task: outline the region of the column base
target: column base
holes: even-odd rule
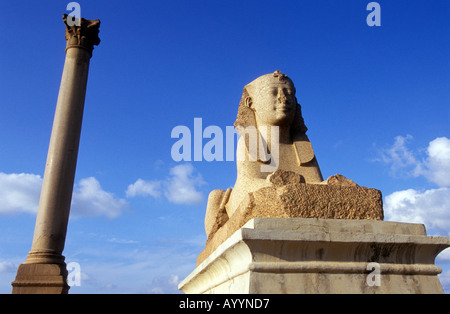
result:
[[[189,294],[300,294],[330,294],[349,293],[356,294],[375,293],[404,294],[425,293],[444,293],[437,276],[442,270],[434,264],[435,257],[443,250],[450,246],[450,237],[427,237],[424,225],[380,221],[301,218],[256,218],[251,220],[229,238],[208,257],[179,285],[179,289]]]
[[[15,281],[12,282],[12,294],[68,294],[69,288],[70,288],[67,283],[67,277],[68,273],[65,264],[37,264],[25,263],[20,265],[19,265]]]

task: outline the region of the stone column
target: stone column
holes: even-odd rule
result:
[[[19,267],[16,278],[12,284],[14,293],[67,293],[69,288],[66,282],[67,276],[66,267],[62,253],[64,248],[69,216],[78,152],[90,60],[94,45],[101,43],[98,36],[100,21],[80,19],[76,25],[70,25],[66,14],[62,17],[66,26],[66,38],[67,42],[65,63],[57,103],[47,159],[32,247],[26,261]]]

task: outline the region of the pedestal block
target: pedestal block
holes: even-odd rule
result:
[[[67,294],[69,290],[69,287],[66,281],[67,275],[66,265],[54,264],[21,264],[18,269],[15,280],[12,284],[13,288],[12,293],[15,294]]]
[[[437,276],[442,270],[434,264],[436,256],[443,250],[450,247],[450,238],[427,236],[424,225],[379,221],[302,218],[253,218],[223,243],[210,255],[179,285],[179,289],[189,294],[202,294],[237,293],[241,294],[348,293],[444,293]]]

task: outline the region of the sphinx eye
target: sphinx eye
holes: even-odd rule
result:
[[[277,88],[273,88],[272,91],[273,96],[277,96],[278,94],[278,89]]]

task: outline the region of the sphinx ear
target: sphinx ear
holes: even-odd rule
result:
[[[252,107],[253,102],[251,97],[247,97],[245,100],[245,106],[249,108],[253,108]]]
[[[301,105],[298,102],[296,97],[296,111],[295,115],[294,120],[291,126],[291,135],[294,140],[298,133],[302,134],[306,133],[308,129],[305,124],[302,115],[301,109]]]

